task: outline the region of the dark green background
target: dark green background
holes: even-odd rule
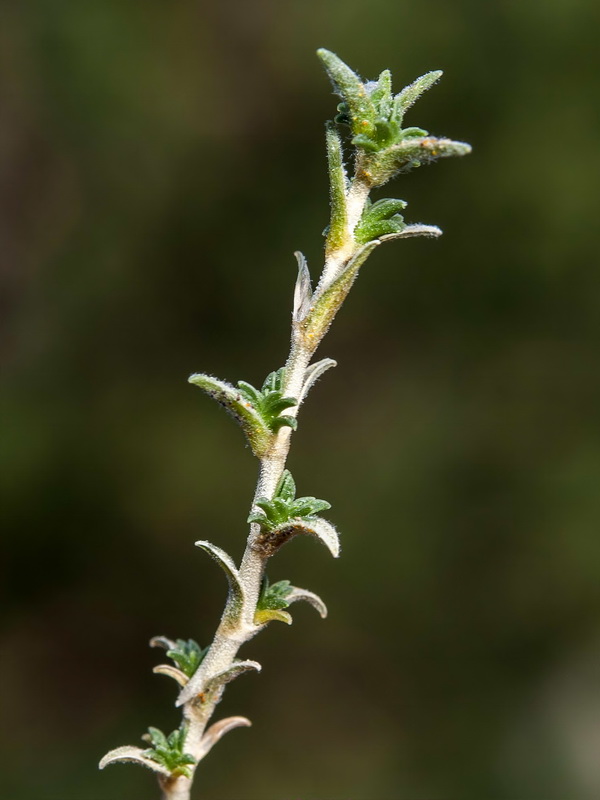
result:
[[[232,422],[185,379],[194,370],[257,383],[286,357],[296,248],[318,272],[328,208],[322,126],[337,102],[313,52],[320,45],[336,51],[367,78],[391,67],[397,89],[428,69],[444,68],[446,77],[410,112],[409,123],[474,143],[474,154],[405,175],[384,191],[409,201],[406,219],[441,225],[445,237],[388,244],[373,255],[319,354],[339,360],[304,407],[290,463],[302,493],[327,498],[343,538],[343,557],[336,563],[314,541],[295,541],[272,563],[271,580],[287,578],[324,596],[331,614],[323,623],[309,607],[296,606],[294,627],[273,625],[242,652],[263,662],[263,675],[244,677],[230,688],[218,712],[251,716],[255,726],[224,738],[199,771],[196,797],[224,800],[591,800],[600,796],[600,428],[598,231],[600,6],[590,0],[390,0],[130,1],[4,0],[0,12],[3,313],[2,469],[4,482],[0,686],[1,795],[8,800],[140,800],[157,796],[152,775],[130,765],[96,771],[98,757],[117,744],[136,743],[149,723],[170,731],[177,723],[171,682],[150,673],[160,654],[145,647],[152,634],[210,639],[225,598],[224,577],[192,541],[207,537],[240,558],[257,465]]]

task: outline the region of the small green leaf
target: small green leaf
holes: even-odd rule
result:
[[[370,94],[371,100],[375,107],[377,113],[380,118],[387,119],[390,115],[392,107],[392,77],[389,70],[384,70],[380,75],[377,82],[367,84],[366,87]]]
[[[293,501],[296,495],[296,484],[290,471],[285,469],[279,481],[275,491],[275,496],[287,502]]]
[[[288,580],[283,580],[270,585],[267,577],[265,576],[261,589],[261,593],[257,602],[256,608],[260,611],[271,610],[278,610],[286,608],[289,604],[286,597],[291,593],[293,588]]]
[[[347,236],[347,209],[346,202],[347,180],[343,162],[341,139],[333,126],[328,124],[326,132],[326,137],[329,177],[331,213],[326,242],[326,253],[329,253],[343,246]]]
[[[383,235],[400,232],[405,226],[403,218],[398,212],[406,207],[406,203],[402,200],[390,199],[383,199],[373,204],[368,204],[354,232],[356,241],[363,244],[378,238]]]
[[[189,377],[189,382],[199,387],[218,402],[233,416],[243,429],[255,455],[260,457],[266,453],[272,441],[272,431],[267,423],[263,418],[256,405],[251,390],[256,391],[248,384],[242,383],[242,387],[235,388],[230,384],[205,374],[195,374]]]
[[[419,97],[439,80],[444,73],[440,70],[436,70],[427,73],[421,76],[408,86],[403,89],[394,99],[392,114],[394,120],[401,124],[405,113],[416,101]]]

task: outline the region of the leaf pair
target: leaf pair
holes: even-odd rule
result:
[[[258,498],[255,504],[262,510],[252,512],[249,516],[247,522],[258,522],[263,530],[272,531],[294,518],[306,520],[312,519],[321,511],[330,509],[331,505],[326,501],[309,496],[296,499],[296,486],[293,478],[289,470],[285,470],[272,499]]]
[[[274,436],[281,427],[288,426],[295,430],[297,426],[297,420],[293,416],[281,415],[281,412],[297,404],[297,399],[283,396],[284,367],[269,374],[260,390],[245,381],[238,381],[237,388],[226,382],[205,374],[193,374],[188,380],[215,399],[236,419],[243,429],[255,455],[260,458],[266,454],[273,442]]]

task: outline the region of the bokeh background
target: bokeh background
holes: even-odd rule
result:
[[[286,356],[296,249],[303,249],[317,274],[328,207],[322,126],[337,103],[313,52],[321,45],[336,51],[367,78],[391,67],[398,88],[429,69],[444,68],[446,77],[410,113],[410,123],[474,143],[473,155],[419,170],[386,187],[385,195],[408,199],[407,220],[440,224],[445,237],[388,244],[373,255],[320,352],[339,361],[304,406],[290,463],[302,493],[328,498],[343,536],[343,557],[336,563],[313,541],[294,541],[274,561],[270,573],[323,594],[331,614],[323,623],[309,607],[295,607],[293,628],[274,624],[243,651],[264,664],[263,673],[232,684],[219,712],[249,715],[255,726],[226,737],[200,769],[196,797],[232,800],[589,800],[600,797],[600,427],[598,234],[600,6],[590,0],[404,0],[241,0],[237,2],[4,0],[0,10],[1,79],[2,399],[2,518],[0,689],[1,795],[9,800],[135,800],[157,796],[153,776],[134,766],[95,767],[105,750],[137,741],[148,725],[176,727],[173,685],[150,671],[161,655],[145,646],[152,634],[210,640],[226,594],[222,574],[192,543],[207,537],[240,558],[257,466],[234,423],[185,379],[194,370],[257,383]]]

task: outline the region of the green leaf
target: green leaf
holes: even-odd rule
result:
[[[159,729],[151,727],[143,738],[150,743],[151,747],[142,752],[142,756],[155,762],[165,768],[172,777],[182,776],[191,777],[189,766],[196,763],[196,759],[189,754],[183,753],[183,749],[187,728],[184,724],[166,737]]]
[[[304,335],[316,346],[321,340],[327,331],[337,311],[343,302],[358,274],[359,269],[379,242],[369,242],[356,252],[343,271],[332,282],[321,287],[315,294],[311,311],[303,324]]]
[[[367,84],[366,87],[370,94],[371,100],[379,117],[385,119],[389,118],[392,107],[392,78],[389,70],[384,70],[380,75],[377,82]]]
[[[261,390],[244,381],[239,381],[237,387],[208,375],[202,374],[194,374],[189,378],[189,382],[199,387],[225,407],[241,425],[255,455],[262,457],[266,454],[273,442],[274,435],[282,426],[297,427],[296,419],[291,416],[281,416],[281,412],[297,404],[297,399],[289,397],[283,397],[282,390],[284,367],[268,375]]]
[[[208,651],[209,647],[203,648],[193,639],[185,640],[177,639],[174,647],[170,648],[167,652],[167,656],[172,659],[185,675],[189,677],[193,675]]]
[[[387,234],[400,232],[405,226],[403,218],[398,212],[406,207],[406,203],[402,200],[388,199],[383,199],[371,205],[367,205],[359,222],[355,229],[354,234],[356,241],[363,244]]]
[[[226,382],[204,374],[193,374],[189,379],[190,383],[197,386],[218,402],[233,416],[243,429],[255,455],[260,457],[266,453],[272,441],[273,433],[270,427],[260,412],[253,397],[254,388],[243,382],[241,387],[236,388]]]
[[[421,76],[408,86],[403,89],[394,99],[393,105],[392,116],[397,122],[401,124],[405,113],[416,101],[419,97],[439,80],[443,73],[441,70],[435,70],[427,73]]]
[[[287,502],[293,501],[296,495],[296,484],[290,471],[285,469],[279,481],[275,491],[275,496]]]
[[[283,580],[270,585],[267,577],[265,576],[261,589],[261,593],[257,602],[256,608],[260,611],[269,610],[278,610],[286,608],[289,604],[287,600],[288,595],[291,593],[293,588],[288,580]]]
[[[416,167],[433,162],[441,158],[467,155],[472,150],[469,144],[444,138],[414,136],[402,139],[392,146],[368,157],[365,167],[369,172],[373,186],[380,186],[396,175],[407,172]]]
[[[310,519],[318,512],[331,507],[329,503],[309,496],[296,499],[296,488],[295,483],[289,470],[285,470],[276,488],[273,498],[259,497],[254,503],[261,511],[252,510],[247,521],[251,523],[258,523],[264,531],[271,531],[283,525],[293,519]]]
[[[354,135],[364,133],[369,136],[374,132],[376,114],[374,105],[368,92],[359,76],[335,54],[325,49],[318,49],[317,54],[323,63],[328,74],[334,86],[334,90],[341,96],[348,109],[348,120]]]
[[[347,207],[346,203],[347,179],[343,163],[342,147],[341,140],[333,125],[328,124],[326,132],[327,155],[328,161],[331,213],[326,242],[326,254],[343,246],[347,236]]]

